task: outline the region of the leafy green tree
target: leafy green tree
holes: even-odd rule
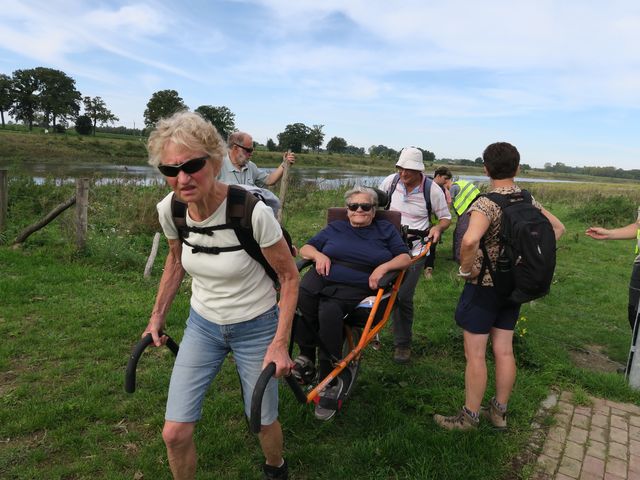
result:
[[[76,132],[80,135],[90,135],[93,128],[93,124],[92,119],[86,115],[82,115],[77,117],[75,125]]]
[[[93,134],[95,137],[97,123],[99,123],[102,127],[108,123],[113,123],[119,120],[106,106],[106,105],[102,98],[98,96],[94,97],[86,96],[83,99],[85,115],[91,118]]]
[[[180,110],[184,110],[188,109],[183,100],[176,90],[167,89],[155,92],[150,99],[144,112],[145,125],[148,127],[153,127],[160,118],[167,117]]]
[[[365,151],[364,147],[357,147],[352,145],[348,145],[345,150],[344,153],[346,153],[352,155],[357,155],[364,156],[365,152]]]
[[[474,163],[478,165],[482,165],[483,164],[483,160],[482,157],[477,157],[474,162]]]
[[[230,134],[236,130],[235,121],[235,114],[226,106],[215,107],[210,105],[203,105],[198,107],[195,111],[211,122],[216,128],[223,138],[227,139]]]
[[[12,81],[10,76],[4,74],[0,74],[0,114],[2,126],[4,129],[5,125],[5,120],[4,113],[9,111],[13,103]]]
[[[306,143],[311,150],[318,152],[324,140],[325,134],[322,129],[325,125],[314,125],[309,131],[308,138]]]
[[[284,132],[279,133],[277,136],[279,143],[280,150],[290,150],[296,153],[301,153],[303,146],[308,145],[309,134],[311,129],[303,123],[294,123],[286,126]]]
[[[26,69],[24,70],[17,70],[13,72],[11,88],[13,99],[13,103],[9,113],[17,120],[22,121],[28,124],[30,130],[32,130],[35,117],[39,109],[39,82],[36,74],[35,69]]]
[[[428,150],[424,149],[418,147],[421,151],[423,155],[423,161],[426,163],[432,163],[435,161],[436,157],[434,153]]]
[[[75,88],[75,80],[70,77],[62,71],[43,67],[38,67],[34,69],[36,78],[38,83],[38,90],[39,108],[42,112],[47,126],[51,125],[55,127],[58,119],[65,120],[72,119],[78,116],[80,109],[81,93]]]
[[[369,154],[372,156],[391,158],[396,158],[400,153],[393,149],[383,145],[378,145],[369,147]]]
[[[326,148],[329,153],[342,153],[346,150],[347,146],[347,142],[344,138],[333,136],[329,141]]]
[[[268,151],[272,152],[277,150],[277,146],[274,141],[270,138],[267,141],[266,146]]]

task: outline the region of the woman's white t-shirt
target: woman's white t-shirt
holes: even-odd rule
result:
[[[243,249],[215,255],[201,252],[193,254],[191,247],[183,244],[181,260],[183,268],[192,278],[191,306],[199,315],[216,324],[231,324],[250,320],[263,313],[276,304],[276,294],[272,280],[266,273],[261,264],[256,261]],[[253,211],[252,218],[253,235],[260,247],[265,248],[275,244],[282,236],[282,231],[270,208],[258,201]],[[190,232],[187,240],[194,245],[212,247],[223,247],[236,246],[241,244],[232,228],[213,231],[212,236]],[[166,237],[171,240],[180,238],[171,213],[172,192],[156,205],[160,222]],[[208,218],[201,222],[192,221],[187,211],[186,220],[187,226],[207,227],[225,224],[227,203],[226,198],[215,212]]]

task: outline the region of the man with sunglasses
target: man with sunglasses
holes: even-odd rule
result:
[[[398,173],[390,175],[384,179],[379,188],[386,192],[390,192],[390,209],[400,211],[402,215],[402,224],[413,230],[426,231],[425,241],[430,241],[435,244],[439,240],[442,233],[450,225],[451,217],[444,193],[436,183],[425,177],[422,151],[414,147],[403,148],[396,166]],[[424,268],[426,257],[423,257],[408,269],[403,283],[398,293],[393,320],[394,343],[395,349],[393,358],[396,363],[405,364],[409,362],[411,353],[413,314],[413,298],[417,283]],[[420,253],[424,245],[422,239],[412,241],[411,249],[413,257]],[[431,226],[430,213],[434,213],[439,222]],[[392,185],[396,185],[392,192]]]
[[[273,185],[279,181],[283,175],[286,164],[292,165],[295,161],[295,154],[291,152],[284,153],[282,163],[270,173],[259,169],[255,163],[250,160],[254,151],[252,136],[244,132],[233,132],[229,137],[227,141],[228,147],[228,155],[224,157],[222,168],[218,177],[221,182],[228,184],[235,184],[264,187]]]

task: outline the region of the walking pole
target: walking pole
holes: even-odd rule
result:
[[[630,386],[636,390],[640,389],[640,355],[635,355],[636,351],[638,347],[637,343],[638,339],[638,331],[640,327],[639,323],[640,309],[640,298],[636,310],[631,345],[625,375],[628,380]]]
[[[291,151],[289,149],[285,155],[285,160],[283,163],[283,174],[281,178],[281,183],[279,199],[281,204],[277,214],[277,219],[279,223],[282,223],[282,214],[284,209],[286,192],[287,192],[288,181],[289,167],[289,162],[287,158]]]

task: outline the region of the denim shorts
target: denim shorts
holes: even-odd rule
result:
[[[507,330],[514,330],[520,311],[520,305],[508,302],[499,297],[494,288],[466,283],[462,292],[455,313],[455,321],[462,329],[475,334],[489,334],[492,328]]]
[[[275,306],[266,312],[248,321],[227,325],[219,325],[205,319],[191,309],[182,341],[172,372],[165,415],[166,420],[177,422],[195,422],[201,419],[203,400],[209,386],[218,373],[226,356],[232,351],[241,383],[245,414],[249,418],[254,387],[261,372],[264,357],[267,349],[275,335],[278,323],[278,308]],[[261,425],[269,425],[276,421],[278,414],[278,381],[272,378],[265,391],[262,406]]]

